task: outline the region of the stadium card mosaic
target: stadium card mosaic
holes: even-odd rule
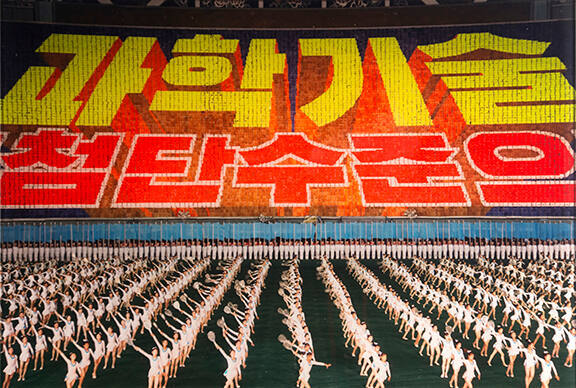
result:
[[[215,216],[395,216],[417,207],[418,214],[434,216],[567,215],[574,213],[574,125],[575,111],[573,22],[553,22],[519,24],[365,30],[274,31],[112,28],[13,23],[2,23],[1,178],[2,217],[124,217]]]

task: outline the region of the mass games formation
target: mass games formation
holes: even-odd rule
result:
[[[451,387],[470,387],[483,375],[476,359],[488,360],[486,368],[499,368],[507,379],[523,373],[526,388],[536,377],[543,388],[558,377],[557,368],[573,368],[576,333],[573,317],[574,291],[574,240],[471,239],[467,240],[277,240],[124,241],[68,242],[47,244],[18,242],[2,246],[2,328],[5,388],[45,368],[59,368],[57,361],[63,359],[67,368],[61,372],[68,387],[76,386],[122,366],[121,354],[131,347],[149,360],[148,382],[150,388],[165,387],[185,365],[206,325],[214,318],[221,333],[208,332],[207,337],[226,360],[225,387],[239,387],[250,348],[258,345],[252,341],[262,291],[271,265],[284,267],[277,289],[286,306],[277,308],[290,337],[280,334],[277,339],[298,361],[297,387],[308,387],[313,365],[329,368],[331,364],[315,360],[313,334],[307,326],[302,300],[303,283],[299,266],[314,261],[318,277],[339,313],[342,334],[358,364],[360,375],[367,376],[366,387],[382,387],[394,377],[394,359],[388,361],[386,338],[376,339],[371,332],[371,321],[360,319],[341,276],[347,271],[370,300],[392,324],[416,356],[424,358]],[[146,349],[138,344],[147,340],[156,346]],[[333,263],[346,262],[337,272]],[[236,303],[229,301],[230,294],[237,294]],[[249,267],[240,280],[241,266]],[[562,349],[566,356],[559,360]]]

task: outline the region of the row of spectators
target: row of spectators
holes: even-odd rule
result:
[[[346,8],[379,7],[414,6],[431,5],[447,5],[481,3],[495,0],[263,0],[164,0],[57,0],[57,2],[71,3],[102,4],[124,6],[156,6],[179,7],[202,8]],[[34,0],[9,0],[9,2],[21,5],[34,4]]]

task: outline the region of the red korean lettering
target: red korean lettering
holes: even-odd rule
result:
[[[575,188],[574,181],[560,180],[574,172],[574,153],[569,144],[564,138],[552,133],[521,131],[512,132],[482,132],[471,135],[465,142],[465,148],[468,159],[471,165],[479,174],[488,179],[497,179],[501,181],[488,181],[476,182],[484,206],[573,206]]]
[[[41,129],[34,133],[23,133],[12,147],[11,152],[1,155],[5,169],[2,174],[0,183],[2,192],[1,206],[5,208],[22,207],[38,208],[53,207],[98,207],[117,152],[121,135],[113,133],[97,133],[90,139],[85,139],[79,134],[69,133],[61,129]]]
[[[197,180],[190,180],[190,170],[195,139],[195,135],[137,135],[133,142],[125,169],[120,180],[114,199],[114,207],[177,207],[218,206],[222,189],[223,167],[228,163],[233,163],[235,156],[235,151],[227,148],[229,138],[218,136],[208,136],[204,144]]]
[[[332,187],[347,186],[348,182],[344,167],[342,163],[346,151],[331,148],[308,140],[303,133],[278,133],[271,141],[250,149],[243,149],[239,152],[245,165],[237,166],[234,187],[271,187],[270,206],[309,206],[311,202],[311,187]],[[294,164],[283,164],[291,160]]]
[[[355,173],[360,183],[364,204],[369,207],[382,206],[470,206],[470,201],[463,184],[452,181],[464,179],[459,164],[452,159],[456,150],[449,147],[445,135],[441,134],[376,134],[372,135],[350,135],[354,160],[353,165]]]
[[[12,148],[14,152],[3,156],[4,163],[11,169],[16,169],[25,166],[35,166],[38,164],[46,167],[65,168],[75,162],[78,158],[65,153],[63,150],[70,150],[79,138],[74,134],[67,134],[60,130],[47,130],[43,129],[35,133],[26,133],[22,135],[14,147]]]
[[[230,140],[230,135],[210,135],[205,137],[200,160],[197,178],[198,181],[220,181],[223,176],[223,168],[227,165],[232,165],[235,163],[236,151],[227,147]]]

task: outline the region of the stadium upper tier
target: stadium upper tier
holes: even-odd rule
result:
[[[86,4],[97,4],[122,6],[179,7],[202,8],[354,8],[377,7],[402,7],[411,6],[466,5],[486,3],[510,3],[519,2],[517,0],[396,0],[60,0],[55,3]],[[32,6],[36,3],[49,3],[55,1],[13,0],[8,0],[3,3],[24,6]],[[545,2],[553,6],[560,6],[572,3],[572,0],[552,0]]]

